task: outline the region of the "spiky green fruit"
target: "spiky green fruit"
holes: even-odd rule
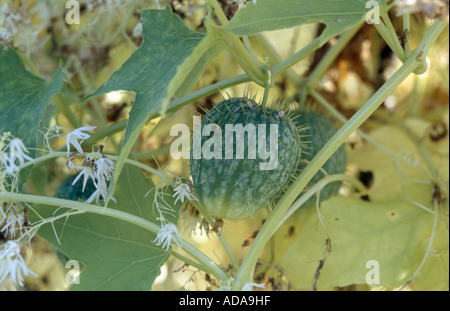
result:
[[[305,109],[292,112],[292,117],[297,126],[304,126],[302,133],[303,140],[305,144],[302,155],[302,159],[299,163],[297,171],[301,172],[320,150],[337,131],[336,127],[330,119],[324,115],[314,110]],[[319,181],[327,174],[340,174],[345,172],[347,160],[345,148],[342,144],[338,149],[325,163],[322,167],[311,180],[306,187],[305,191]],[[336,195],[341,185],[341,182],[332,182],[322,189],[320,193],[320,201],[324,200],[334,195]],[[317,196],[313,196],[303,206],[308,206],[315,202]]]
[[[231,98],[220,103],[206,113],[201,122],[201,130],[210,130],[210,135],[204,133],[197,141],[201,143],[196,145],[194,133],[194,140],[191,150],[190,168],[193,179],[195,192],[201,206],[212,216],[228,219],[242,219],[248,217],[263,207],[282,191],[294,173],[302,153],[298,130],[288,115],[283,112],[272,109],[264,108],[247,98]],[[214,158],[207,152],[211,146],[214,147]],[[203,153],[200,159],[198,152],[200,144]],[[229,132],[231,128],[235,129],[235,133]],[[246,137],[240,141],[237,136]],[[194,132],[201,133],[198,127]],[[249,131],[240,131],[245,128]],[[270,155],[264,155],[264,151]]]

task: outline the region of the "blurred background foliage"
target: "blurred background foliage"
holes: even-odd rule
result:
[[[67,128],[94,125],[107,134],[104,152],[115,154],[120,147],[128,111],[133,104],[134,93],[117,91],[83,101],[84,97],[96,90],[142,43],[142,26],[138,9],[163,7],[167,4],[190,28],[200,32],[205,31],[203,23],[207,8],[204,0],[155,1],[151,0],[80,0],[80,24],[67,25],[65,18],[67,11],[64,0],[0,0],[0,45],[9,45],[19,52],[23,61],[31,72],[48,80],[61,62],[67,73],[67,89],[48,102],[48,109],[55,112],[53,123]],[[422,143],[432,150],[439,150],[438,166],[447,172],[444,176],[448,190],[448,172],[449,37],[447,28],[433,47],[428,58],[429,70],[421,75],[411,75],[385,102],[378,112],[363,125],[362,130],[377,138],[379,142],[392,147],[407,139],[393,130],[396,120],[408,120]],[[401,64],[372,26],[365,23],[322,77],[317,89],[322,96],[347,118],[351,117],[390,76]],[[245,91],[262,98],[263,90],[254,84],[250,83],[222,90],[222,94],[211,95],[168,115],[154,128],[151,121],[144,129],[134,149],[134,157],[156,168],[164,168],[186,176],[188,164],[187,160],[175,160],[169,156],[169,144],[174,138],[169,135],[171,125],[177,123],[192,124],[192,116],[204,108],[208,109],[221,100],[223,95],[242,96]],[[319,35],[324,28],[319,24],[311,24],[265,33],[249,38],[258,57],[271,63],[286,58],[302,48]],[[279,252],[279,256],[265,256],[257,268],[262,268],[259,281],[267,284],[266,289],[282,290],[303,288],[303,284],[289,280],[280,264],[284,262],[282,249],[296,253],[289,245],[303,226],[321,226],[307,218],[316,211],[309,209],[303,219],[287,224],[275,238],[278,248],[268,247],[267,252]],[[40,278],[27,277],[24,290],[66,290],[65,270],[52,246],[36,236],[24,253],[29,258],[29,266]],[[295,106],[299,103],[301,78],[311,72],[336,39],[332,39],[320,49],[277,77],[268,101],[285,101]],[[153,288],[163,290],[185,287],[190,290],[215,288],[214,280],[171,257]],[[246,221],[225,221],[224,233],[237,257],[242,259],[267,213],[266,209]],[[58,186],[70,173],[63,159],[34,170],[30,180],[26,185],[26,191],[50,196],[54,195]],[[352,135],[346,144],[349,154],[348,174],[358,177],[359,172],[378,169],[364,164],[378,162],[381,156],[357,135]],[[197,89],[242,73],[242,69],[228,52],[222,52],[209,66],[196,85]],[[433,14],[448,19],[448,2],[442,1],[443,6],[433,13],[411,5],[411,32],[406,34],[399,31],[399,39],[408,35],[414,48],[432,23]],[[184,217],[184,235],[193,237],[196,245],[212,258],[225,258],[221,248],[214,247],[218,241],[201,229],[192,232],[189,217]],[[399,5],[390,12],[395,27],[402,30],[402,19],[398,15],[407,1],[398,1]],[[231,19],[238,9],[236,1],[220,0],[221,7]],[[442,193],[447,222],[444,231],[448,232],[448,193]],[[336,289],[352,290],[367,289],[367,285],[344,285]],[[448,245],[444,243],[447,255],[438,265],[445,265],[448,290]],[[353,195],[352,190],[344,184],[340,195]],[[312,98],[307,98],[307,105],[322,109]],[[15,289],[14,285],[4,282],[0,289]],[[64,145],[64,141],[55,141],[55,149]],[[87,144],[98,143],[94,136]],[[376,171],[374,176],[380,176],[384,172]],[[394,170],[385,174],[399,175]],[[323,239],[318,250],[323,251]]]

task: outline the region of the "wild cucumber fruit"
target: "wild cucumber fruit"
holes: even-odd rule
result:
[[[194,142],[191,149],[190,168],[196,196],[202,208],[206,210],[211,216],[228,219],[242,219],[248,217],[263,207],[282,191],[294,173],[297,166],[302,152],[298,129],[288,115],[281,111],[262,107],[252,100],[245,98],[232,98],[221,102],[204,115],[201,122],[201,129],[211,128],[210,133],[201,133],[202,157],[195,156],[194,151],[196,147]],[[205,145],[212,146],[207,142],[211,140],[218,135],[217,142],[220,149],[213,157],[204,155]],[[278,149],[273,155],[277,157],[275,166],[268,170],[266,166],[272,159],[259,150],[254,152],[261,147],[265,151]],[[235,128],[235,132],[227,135],[229,128]],[[238,131],[242,127],[250,131]],[[238,150],[244,157],[238,157]],[[255,130],[251,136],[252,125]],[[270,132],[278,135],[272,136]],[[242,140],[237,139],[238,134]],[[274,133],[276,127],[278,133]],[[229,157],[231,151],[232,157]]]
[[[302,136],[305,142],[305,147],[303,148],[302,159],[299,163],[297,171],[301,172],[313,158],[335,133],[337,130],[332,121],[324,115],[316,111],[308,109],[305,109],[292,112],[292,117],[297,126],[305,126],[302,132]],[[305,189],[307,189],[312,186],[325,176],[325,171],[328,175],[344,173],[347,163],[345,148],[343,144],[327,161],[311,180],[308,184]],[[320,201],[324,200],[334,195],[336,195],[341,185],[338,181],[329,184],[320,191]],[[308,206],[315,202],[315,196],[309,199],[303,206]]]

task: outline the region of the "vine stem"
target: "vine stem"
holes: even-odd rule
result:
[[[424,147],[420,140],[420,138],[413,132],[409,126],[405,124],[402,120],[383,111],[381,111],[377,114],[396,126],[412,141],[422,158],[426,165],[431,176],[435,177],[438,176],[438,170],[429,153],[428,152],[426,147]]]
[[[285,214],[280,222],[274,230],[273,233],[275,233],[282,224],[299,208],[310,198],[315,194],[320,192],[320,190],[324,188],[327,184],[334,182],[342,181],[346,181],[353,185],[360,193],[365,193],[367,190],[363,183],[355,178],[351,176],[343,174],[336,174],[332,175],[328,175],[323,178],[315,184],[298,199],[296,200]]]
[[[125,163],[127,163],[136,166],[142,169],[158,176],[169,184],[173,186],[174,184],[173,180],[155,169],[140,162],[126,158]],[[54,158],[59,157],[66,157],[68,153],[64,152],[54,152],[44,155],[36,159],[34,159],[23,164],[18,167],[19,170],[29,166],[36,165]],[[118,160],[118,156],[111,155],[107,155],[110,159],[114,160]]]
[[[132,165],[156,175],[169,184],[174,186],[174,181],[170,178],[158,171],[151,167],[139,162],[127,158],[124,162]],[[53,152],[33,160],[25,163],[18,168],[23,170],[23,168],[41,163],[57,157],[64,157],[67,155],[66,152]],[[218,233],[218,236],[225,249],[231,260],[233,266],[237,268],[239,264],[231,249],[221,233]],[[214,227],[214,222],[208,214],[204,210],[202,213],[205,217],[210,225]],[[116,160],[120,157],[112,155],[107,155],[109,159]],[[200,210],[200,209],[194,200],[192,203],[196,208]],[[193,263],[187,262],[191,265]]]
[[[322,96],[314,89],[309,89],[309,93],[312,97],[338,120],[344,124],[348,121],[341,113],[337,110]],[[365,140],[391,157],[395,157],[394,153],[376,141],[371,137],[362,131],[358,129],[356,133]]]
[[[411,46],[410,27],[410,15],[409,13],[405,13],[403,17],[403,30],[405,35],[405,39],[406,41],[404,45],[405,53],[409,53],[411,50]]]
[[[0,192],[0,201],[15,201],[55,206],[72,208],[81,212],[86,212],[106,216],[125,221],[138,226],[156,234],[161,230],[161,227],[152,222],[131,214],[118,210],[70,200],[32,195],[7,192]],[[199,262],[205,269],[209,271],[220,281],[228,280],[228,275],[215,263],[207,256],[185,240],[183,240],[183,250]]]
[[[258,59],[254,55],[253,51],[247,49],[245,45],[241,42],[240,38],[224,30],[219,26],[218,29],[225,45],[230,53],[234,56],[236,60],[252,79],[256,83],[264,87],[264,72],[262,67]],[[229,22],[222,9],[216,0],[209,0],[209,5],[213,8],[216,15],[219,21],[222,26]]]
[[[331,65],[343,49],[347,46],[348,42],[352,39],[362,26],[362,23],[357,26],[349,30],[344,33],[339,37],[334,45],[329,49],[325,55],[320,61],[318,65],[317,65],[309,76],[306,81],[307,81],[308,85],[315,85],[320,78]]]
[[[233,290],[241,289],[244,284],[253,281],[253,272],[259,256],[286,212],[306,185],[329,158],[351,134],[363,124],[393,91],[417,68],[421,65],[424,58],[435,41],[447,25],[447,22],[438,19],[432,26],[417,48],[410,54],[405,62],[367,102],[344,124],[316,155],[282,197],[262,227],[249,250],[235,276],[235,281],[233,285]]]
[[[236,258],[229,245],[227,241],[224,237],[222,233],[223,232],[217,232],[217,235],[225,250],[232,263],[233,267],[237,269],[239,267],[239,263]],[[201,207],[202,206],[195,201],[191,201],[191,203],[200,213],[211,227],[214,227],[215,223],[211,216],[209,215],[205,209]]]

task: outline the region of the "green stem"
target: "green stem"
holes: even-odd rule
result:
[[[432,158],[427,149],[421,141],[419,137],[411,130],[411,128],[406,125],[404,121],[383,111],[381,111],[377,114],[396,126],[412,141],[415,146],[421,157],[424,161],[426,165],[431,176],[435,177],[438,175],[438,171],[437,167],[433,161]]]
[[[331,65],[341,52],[347,45],[348,43],[355,35],[359,30],[363,24],[361,24],[356,27],[354,27],[350,30],[342,34],[337,41],[327,52],[324,57],[320,60],[319,64],[315,67],[313,71],[309,76],[307,80],[309,85],[316,85],[318,81],[323,75],[325,72]]]
[[[29,203],[71,208],[79,211],[102,215],[125,221],[138,226],[156,234],[161,230],[161,227],[152,222],[128,213],[114,209],[106,208],[80,202],[62,199],[23,194],[4,192],[0,192],[0,201],[6,201],[4,202],[14,201],[25,202]],[[226,280],[228,276],[222,269],[203,253],[183,239],[183,250],[198,261],[220,281]]]
[[[269,59],[268,63],[273,64],[277,64],[282,62],[283,60],[281,57],[264,35],[260,34],[257,34],[253,36],[252,35],[251,40],[255,43],[264,51],[264,55]],[[286,74],[292,82],[296,85],[300,84],[299,83],[300,78],[299,77],[292,68],[287,68],[286,73]]]
[[[307,184],[330,157],[354,131],[360,127],[395,89],[421,64],[421,57],[424,52],[428,52],[432,45],[439,35],[447,25],[446,22],[438,20],[433,25],[417,49],[411,53],[406,61],[366,103],[355,113],[353,117],[346,122],[316,155],[282,197],[262,227],[254,241],[236,274],[233,289],[239,289],[246,283],[251,282],[253,273],[257,260],[263,249],[271,237],[278,224],[282,219],[286,212]]]
[[[408,285],[409,285],[418,274],[422,268],[426,261],[429,255],[432,251],[432,246],[436,233],[437,226],[438,220],[438,208],[439,206],[437,201],[433,199],[434,210],[434,214],[433,225],[430,237],[428,239],[428,245],[426,249],[426,251],[423,257],[419,266],[413,274],[411,278],[402,286],[397,290],[401,291]]]
[[[344,124],[348,121],[341,113],[337,110],[324,98],[315,90],[310,88],[309,92],[314,99],[326,109],[338,120]],[[388,155],[394,157],[395,155],[394,153],[373,139],[362,131],[358,129],[356,132],[358,135]]]
[[[327,41],[322,38],[322,36],[320,36],[314,40],[309,44],[293,55],[276,65],[272,67],[272,75],[276,76],[278,74],[285,71],[301,60],[305,57],[312,53],[324,45]]]
[[[197,262],[172,250],[171,253],[174,257],[197,269],[205,272],[214,274],[214,272],[210,270],[207,269],[207,267],[203,266]]]
[[[125,129],[127,124],[128,120],[123,120],[103,128],[96,132],[92,134],[90,138],[85,141],[84,141],[83,145],[87,148],[89,148],[93,146],[96,142],[105,137],[110,136]],[[63,147],[62,147],[56,150],[61,150],[65,148]]]
[[[170,151],[170,149],[171,145],[169,144],[165,145],[160,147],[160,148],[143,152],[136,152],[135,151],[134,156],[137,161],[142,161],[154,159],[155,157],[168,154]]]
[[[397,32],[396,32],[394,27],[388,14],[388,10],[381,12],[381,17],[383,21],[386,26],[391,41],[393,45],[392,47],[394,52],[397,56],[402,61],[406,60],[406,54],[398,38]]]
[[[247,50],[252,58],[254,63],[258,64],[259,67],[262,67],[263,65],[256,56],[251,46],[251,44],[248,38],[248,36],[244,36],[243,39],[244,45]]]
[[[66,157],[68,153],[64,152],[52,152],[52,153],[45,155],[27,162],[23,164],[18,167],[19,170],[31,166],[35,166],[54,158],[59,157]],[[173,186],[174,184],[173,180],[152,167],[146,165],[137,161],[129,159],[126,159],[125,162],[126,163],[133,165],[139,168],[149,172],[158,176],[162,179],[169,184]],[[107,155],[107,157],[113,160],[117,161],[119,157],[114,155]]]
[[[230,247],[228,243],[221,232],[217,232],[218,237],[221,243],[230,259],[234,269],[236,269],[240,266]],[[194,206],[200,213],[211,227],[214,227],[215,223],[214,221],[204,208],[202,208],[199,203],[195,201],[191,201],[191,202]]]
[[[404,49],[406,54],[408,54],[411,50],[411,46],[410,27],[410,15],[409,13],[405,13],[403,16],[403,31],[405,34],[405,39],[406,41],[404,45]]]
[[[265,76],[261,66],[255,62],[250,54],[244,46],[238,37],[219,28],[222,39],[224,44],[227,49],[233,56],[242,68],[251,78],[254,82],[264,87],[264,78]]]
[[[81,124],[78,119],[71,110],[69,106],[68,101],[63,98],[62,92],[58,94],[54,95],[53,100],[58,109],[64,116],[69,122],[72,126],[76,128],[81,127]]]
[[[176,111],[182,107],[201,98],[205,97],[232,86],[252,81],[250,77],[246,74],[242,74],[213,84],[182,97],[173,101],[168,105],[167,112],[171,112]],[[86,149],[92,147],[98,140],[124,130],[127,125],[128,121],[127,119],[115,123],[100,130],[92,134],[90,138],[83,142]],[[148,118],[151,120],[161,116],[159,112],[155,112]],[[55,150],[60,151],[65,149],[65,146],[61,146]],[[76,127],[82,126],[80,125]]]
[[[262,107],[267,107],[267,102],[269,94],[270,89],[273,83],[273,77],[270,68],[267,68],[267,66],[264,70],[266,74],[265,84],[264,88],[264,92],[262,102]]]
[[[310,188],[303,194],[302,194],[300,198],[295,201],[285,214],[280,222],[274,230],[272,234],[274,234],[283,223],[299,208],[310,198],[317,193],[322,189],[328,184],[333,182],[342,181],[346,181],[350,183],[361,193],[365,193],[367,190],[362,182],[355,178],[351,176],[343,174],[335,174],[326,176],[319,181]]]
[[[109,45],[113,44],[115,40],[123,31],[126,27],[128,23],[128,22],[133,15],[136,6],[136,2],[137,1],[133,0],[132,3],[129,7],[129,9],[126,14],[126,18],[123,19],[121,23],[116,29],[114,33],[105,41],[105,45]]]
[[[223,30],[223,28],[219,27],[219,31],[223,42],[229,51],[244,70],[252,79],[256,83],[264,87],[264,73],[261,64],[254,54],[251,50],[247,50],[243,43],[240,40],[240,38],[228,32]],[[209,4],[213,9],[222,26],[229,22],[226,16],[220,6],[216,0],[209,0]]]

